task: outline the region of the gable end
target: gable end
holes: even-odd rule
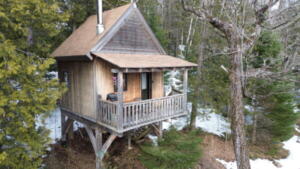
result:
[[[118,22],[115,26],[118,27],[115,32],[113,32],[105,42],[99,42],[96,46],[92,52],[113,53],[138,53],[161,54],[165,54],[165,52],[156,38],[152,31],[147,24],[145,20],[140,12],[137,8],[131,8],[128,14]],[[102,40],[105,41],[105,39]]]

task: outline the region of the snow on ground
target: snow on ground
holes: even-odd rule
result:
[[[300,132],[300,126],[296,125],[295,129],[299,134]]]
[[[199,109],[200,114],[196,117],[196,127],[201,129],[206,132],[214,134],[220,136],[224,136],[224,133],[231,133],[230,126],[230,124],[222,115],[214,113],[208,113],[213,111],[210,109]],[[190,117],[179,117],[181,118],[172,119],[168,121],[163,122],[163,129],[164,129],[168,130],[172,124],[177,130],[181,130],[188,124],[189,118]]]
[[[210,133],[220,136],[224,136],[225,132],[226,133],[230,134],[231,132],[230,128],[230,124],[222,115],[214,113],[208,113],[210,114],[205,114],[197,116],[196,121],[196,127],[200,128],[204,131]]]
[[[148,134],[149,139],[153,141],[152,142],[154,146],[158,146],[158,136],[152,135],[153,134]]]
[[[51,114],[45,121],[45,127],[50,130],[50,134],[49,136],[51,139],[51,143],[54,143],[61,138],[61,113],[59,108],[56,108]],[[84,126],[80,123],[75,121],[74,123],[74,127],[73,130],[75,131],[79,129],[77,128],[81,128]]]
[[[56,109],[51,113],[50,117],[48,117],[45,121],[45,127],[50,130],[50,135],[49,135],[51,139],[52,143],[53,143],[57,140],[61,138],[61,113],[59,108]]]
[[[293,136],[292,138],[287,141],[283,142],[284,146],[284,148],[290,151],[290,152],[289,156],[285,159],[276,160],[282,167],[279,168],[282,169],[300,169],[300,162],[299,164],[300,156],[300,143],[296,141],[299,139],[297,136]],[[252,169],[280,169],[272,163],[272,161],[264,159],[258,159],[254,160],[251,160],[250,162]],[[227,162],[223,160],[218,159],[216,160],[223,164],[226,168],[227,169],[237,169],[236,162]]]

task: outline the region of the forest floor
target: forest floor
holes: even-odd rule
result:
[[[91,143],[90,143],[87,135],[83,129],[80,129],[74,133],[75,139],[70,141],[66,144],[59,143],[51,145],[51,150],[45,159],[45,163],[46,169],[95,169],[95,157]],[[203,140],[202,144],[202,148],[203,155],[195,169],[226,169],[217,159],[221,159],[228,162],[235,160],[232,142],[231,140],[226,140],[218,136],[208,133],[204,133],[200,136]],[[145,169],[144,165],[139,161],[139,157],[141,154],[138,144],[133,144],[132,149],[128,150],[127,142],[126,138],[118,138],[112,145],[106,155],[104,160],[108,169]],[[266,150],[265,148],[260,146],[261,147],[251,147],[251,151],[252,156],[256,155],[255,156],[260,158],[271,159],[271,156],[267,156],[262,152]],[[286,152],[282,154],[286,156]],[[283,156],[278,158],[285,157]],[[150,139],[147,141],[151,141]]]
[[[51,149],[44,161],[46,169],[95,169],[95,157],[92,146],[84,129],[80,129],[81,125],[76,123],[74,126],[75,133],[74,134],[75,139],[68,142],[68,144],[62,144],[54,140],[60,140],[61,135],[60,122],[60,111],[56,110],[46,122],[46,127],[51,130],[51,136],[54,144],[51,145]],[[202,146],[202,150],[203,154],[196,168],[197,169],[225,169],[225,167],[230,168],[231,163],[235,159],[231,140],[226,140],[224,139],[226,135],[230,135],[230,126],[226,119],[217,114],[211,113],[207,116],[198,116],[196,120],[196,125],[204,131],[200,137],[203,139]],[[123,138],[118,138],[112,145],[106,155],[104,160],[108,167],[108,169],[145,169],[139,159],[141,152],[138,145],[133,144],[133,149],[128,150],[127,144],[127,140]],[[250,154],[251,158],[261,160],[261,161],[271,163],[270,165],[274,166],[272,163],[276,162],[276,159],[285,159],[289,152],[282,148],[283,144],[280,144],[280,151],[275,156],[271,154],[267,154],[269,147],[265,145],[250,146]],[[172,125],[179,130],[183,129],[187,122],[187,118],[178,118],[163,123],[163,127],[166,131]],[[155,136],[147,140],[149,141],[155,141]]]
[[[75,139],[70,141],[66,144],[59,143],[51,145],[51,150],[48,154],[46,158],[44,163],[47,169],[95,169],[95,157],[92,146],[83,130],[82,131],[83,135],[75,131]],[[202,144],[203,150],[203,155],[198,164],[196,169],[225,169],[224,166],[214,159],[222,159],[229,161],[234,161],[234,155],[231,141],[226,141],[219,137],[211,134],[204,134],[200,137],[204,138]],[[139,156],[142,155],[138,145],[133,144],[131,150],[128,149],[127,142],[126,138],[118,138],[112,145],[106,155],[104,160],[108,169],[146,169],[143,165],[139,160]]]

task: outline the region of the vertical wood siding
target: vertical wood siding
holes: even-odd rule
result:
[[[152,98],[159,98],[164,96],[164,85],[163,72],[153,72],[152,75]]]
[[[114,93],[113,74],[110,70],[114,67],[113,66],[99,59],[99,60],[96,61],[96,83],[98,96],[99,94],[103,100],[106,100],[107,94],[112,93]],[[127,91],[124,91],[124,96],[123,98],[125,102],[127,102],[137,100],[141,98],[140,78],[140,74],[138,73],[131,73],[127,75],[128,80],[127,81]]]
[[[113,81],[112,76],[113,78],[113,72],[112,74],[111,70],[113,67],[113,66],[99,59],[97,59],[96,62],[96,78],[97,94],[100,95],[103,100],[106,100],[107,94],[112,93],[114,92]]]
[[[124,100],[125,102],[136,101],[141,99],[141,88],[140,73],[131,73],[127,75],[128,80],[127,81],[127,91],[124,91]]]
[[[59,62],[58,65],[59,73],[59,77],[62,81],[64,71],[69,73],[69,80],[68,91],[64,95],[61,100],[61,106],[73,112],[82,114],[94,118],[96,114],[96,94],[94,86],[93,66],[93,62]]]

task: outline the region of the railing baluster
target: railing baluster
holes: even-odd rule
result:
[[[173,117],[174,115],[178,115],[182,114],[185,110],[186,106],[184,102],[185,93],[177,95],[166,97],[155,99],[144,100],[135,102],[124,103],[122,109],[122,118],[123,120],[119,122],[124,126],[124,129],[133,127],[137,125],[149,124],[149,122],[155,122],[158,120],[163,120],[169,117]],[[96,116],[98,121],[105,124],[117,129],[118,120],[117,115],[117,104],[109,101],[99,100],[99,105]]]

